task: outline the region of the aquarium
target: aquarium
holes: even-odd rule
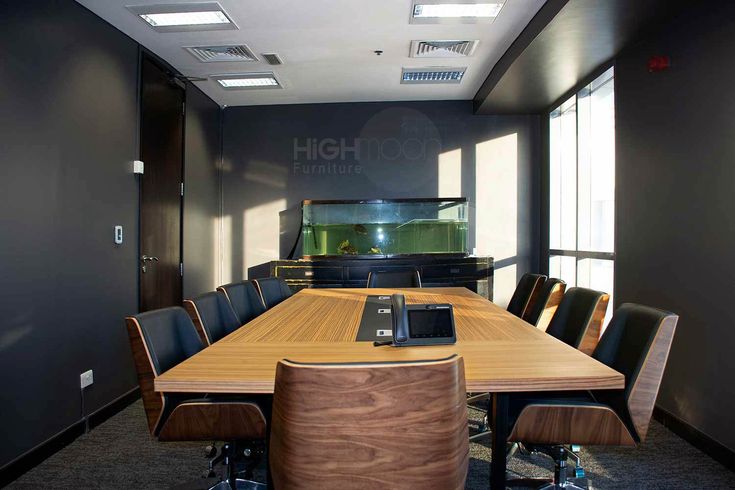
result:
[[[302,249],[304,257],[327,256],[364,256],[379,257],[419,254],[467,254],[467,201],[463,198],[450,199],[407,199],[364,201],[302,201]]]

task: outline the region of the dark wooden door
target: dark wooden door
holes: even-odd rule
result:
[[[140,310],[145,311],[173,305],[181,305],[182,297],[181,247],[182,233],[182,192],[184,109],[184,91],[173,81],[169,75],[151,60],[145,57],[142,62],[141,83],[140,147],[144,170],[141,183],[140,224]]]

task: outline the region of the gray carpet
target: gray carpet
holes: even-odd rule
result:
[[[200,478],[207,465],[202,443],[158,443],[149,436],[142,403],[138,401],[87,434],[83,436],[11,484],[9,488],[16,489],[44,488],[69,489],[165,489],[186,481]],[[664,489],[697,488],[718,489],[735,488],[732,472],[688,444],[656,422],[652,422],[647,441],[637,449],[619,448],[584,448],[581,454],[591,489]],[[489,450],[486,444],[472,443],[470,449],[470,463],[467,489],[488,489],[489,471]],[[542,456],[514,457],[509,462],[509,476],[544,477],[549,475],[553,466],[550,460]],[[256,473],[256,479],[263,479],[263,470]],[[471,417],[478,418],[478,411],[471,410]]]

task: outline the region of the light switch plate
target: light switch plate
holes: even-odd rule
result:
[[[94,381],[93,376],[93,370],[89,370],[85,372],[80,374],[80,385],[81,389],[83,389],[93,384]]]

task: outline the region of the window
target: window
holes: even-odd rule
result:
[[[614,279],[614,238],[615,132],[613,67],[600,76],[550,113],[549,179],[549,275],[564,280],[570,286],[582,286],[606,292],[612,296],[605,321],[611,316]]]

